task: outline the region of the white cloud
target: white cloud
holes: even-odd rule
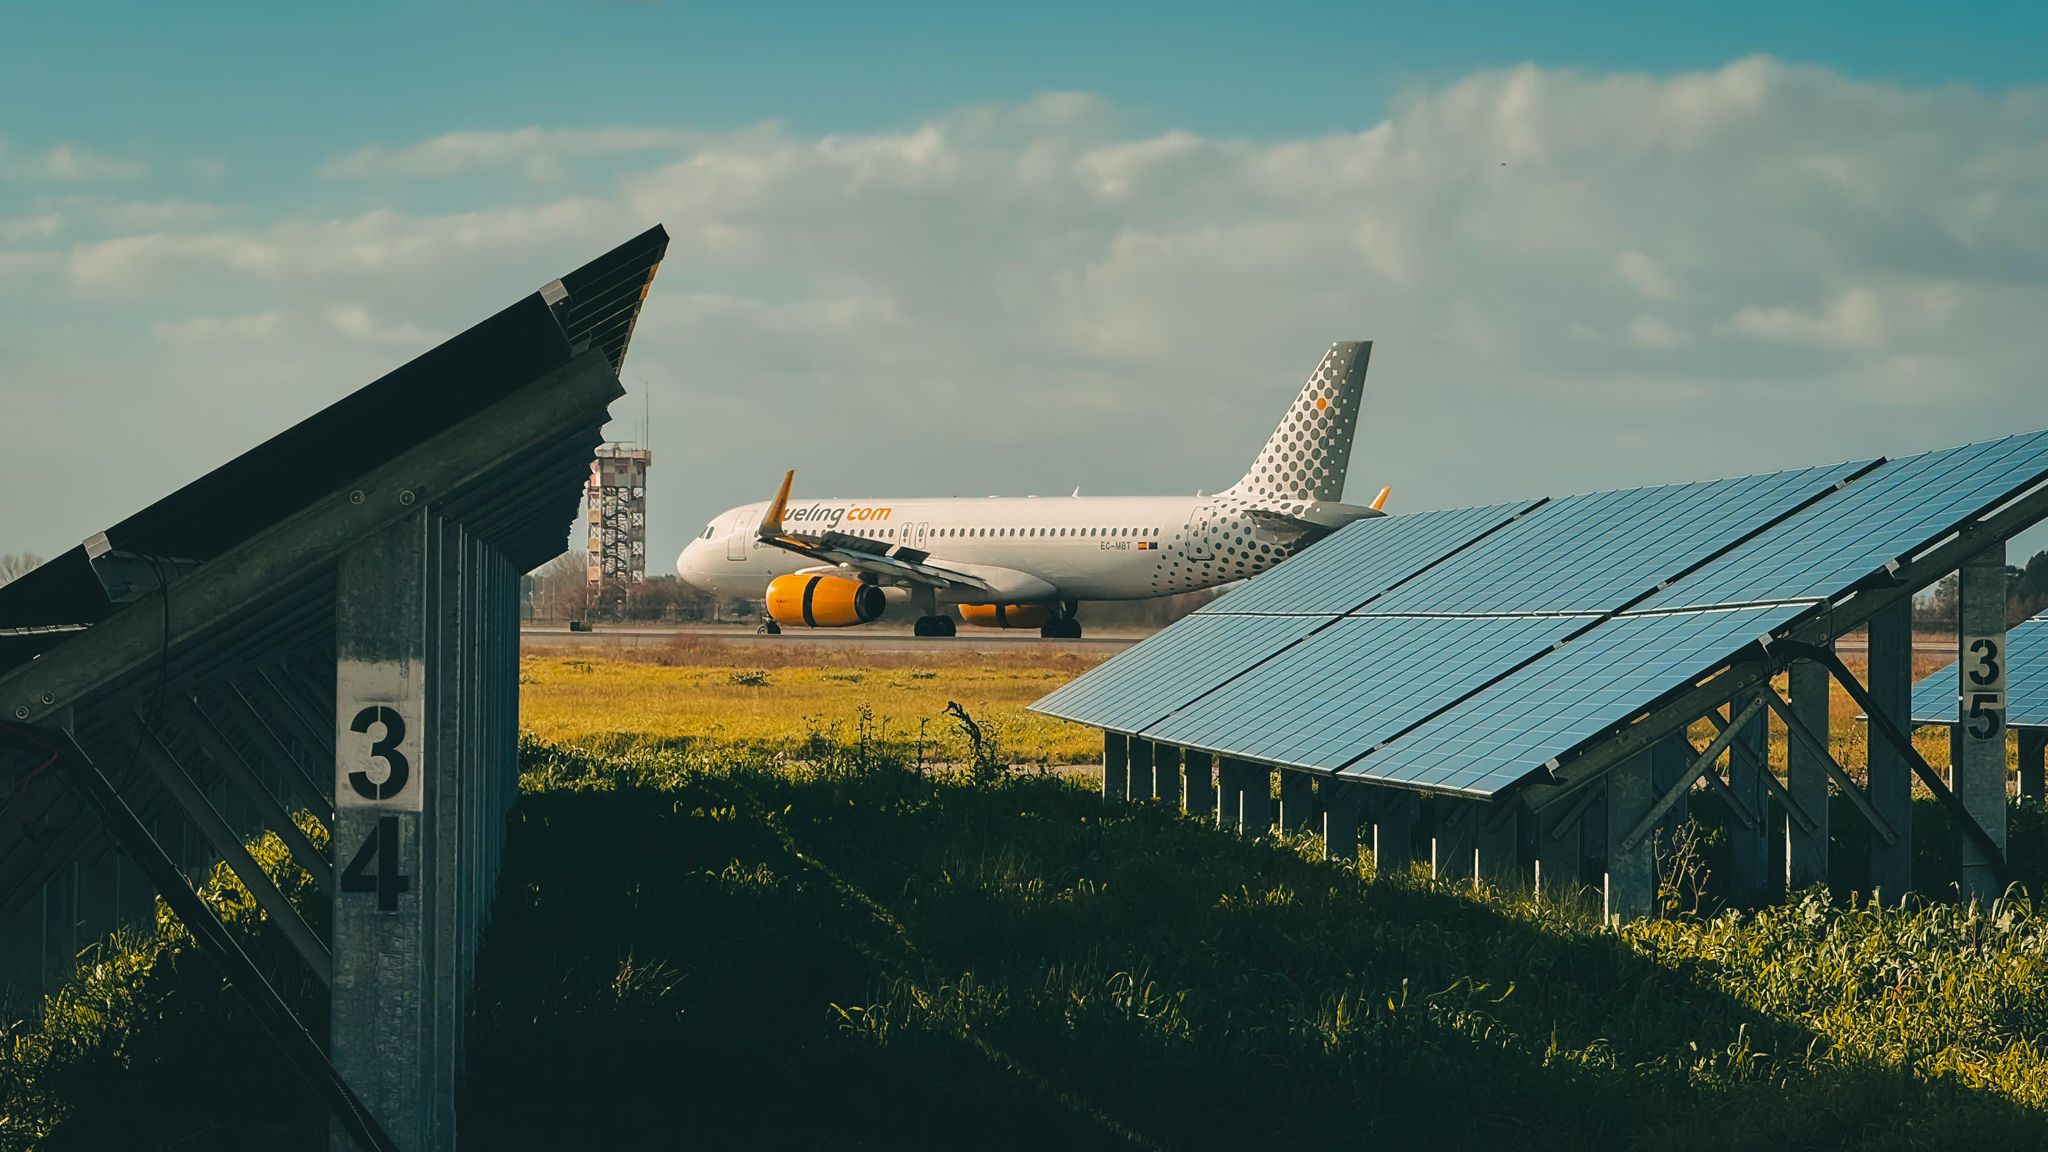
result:
[[[148,169],[142,162],[113,157],[74,144],[61,144],[51,149],[38,160],[34,169],[36,174],[47,180],[68,183],[81,183],[141,176]]]
[[[325,318],[334,329],[353,340],[374,345],[388,345],[424,349],[446,339],[446,335],[408,322],[387,323],[378,321],[367,308],[359,304],[336,304],[326,309]]]
[[[275,311],[260,314],[233,316],[197,316],[155,323],[151,333],[160,341],[177,344],[203,344],[245,341],[266,338],[277,333],[281,317]]]
[[[1730,320],[1735,331],[1755,339],[1804,345],[1827,350],[1871,352],[1883,347],[1887,332],[1885,318],[1875,293],[1861,288],[1847,291],[1833,298],[1819,314],[1786,307],[1740,309]]]
[[[1654,316],[1644,314],[1636,316],[1629,326],[1629,338],[1634,345],[1645,350],[1662,352],[1682,347],[1692,342],[1690,334],[1669,324]]]
[[[1896,452],[2048,423],[2038,370],[2048,350],[2048,96],[1864,82],[1823,69],[1752,59],[1679,77],[1509,69],[1406,92],[1383,118],[1320,136],[1247,140],[1185,130],[1132,133],[1119,110],[1092,97],[1055,93],[1015,107],[976,107],[879,132],[818,135],[769,124],[717,134],[681,127],[464,133],[364,150],[329,162],[330,176],[392,179],[509,171],[559,180],[543,189],[478,180],[462,212],[419,212],[394,192],[377,211],[102,219],[64,205],[65,231],[0,249],[0,292],[35,301],[60,261],[60,297],[40,315],[74,324],[45,361],[12,360],[8,386],[64,394],[89,428],[115,388],[216,389],[220,358],[119,351],[119,324],[174,319],[192,298],[221,313],[279,314],[271,348],[233,363],[296,383],[306,412],[658,220],[674,237],[626,369],[697,430],[745,430],[777,411],[778,454],[803,460],[813,491],[1187,491],[1229,482],[1330,339],[1377,338],[1357,483],[1393,483],[1417,507]],[[759,494],[773,478],[754,436],[708,433],[657,473],[663,522],[685,523]],[[102,386],[65,388],[75,348],[90,344]],[[0,342],[11,351],[43,338],[17,310]],[[13,447],[0,433],[0,486]]]
[[[332,158],[321,167],[321,175],[338,179],[440,178],[481,170],[513,168],[536,180],[560,177],[569,161],[583,158],[678,150],[701,135],[674,129],[617,127],[586,130],[527,128],[507,131],[478,131],[449,133],[403,147],[367,146],[349,155]]]
[[[0,243],[15,244],[53,239],[64,227],[64,217],[58,212],[44,212],[33,215],[8,218],[0,218]]]

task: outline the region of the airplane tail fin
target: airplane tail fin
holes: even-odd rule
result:
[[[1233,495],[1276,501],[1341,501],[1371,348],[1371,341],[1334,343],[1242,479],[1228,491]]]

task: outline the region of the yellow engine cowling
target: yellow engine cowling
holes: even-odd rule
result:
[[[886,606],[884,593],[879,587],[834,576],[793,574],[777,577],[768,585],[765,600],[768,613],[777,623],[790,626],[823,627],[848,627],[868,623],[880,617]]]
[[[1038,604],[999,604],[961,605],[959,609],[962,620],[971,625],[990,628],[1040,628],[1052,618],[1046,605]]]

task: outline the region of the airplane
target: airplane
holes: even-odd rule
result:
[[[956,627],[939,605],[956,605],[964,623],[993,628],[1038,628],[1042,637],[1079,639],[1079,602],[1141,599],[1213,587],[1254,576],[1351,522],[1385,514],[1386,489],[1368,506],[1345,504],[1342,495],[1372,343],[1333,343],[1241,480],[1221,492],[1184,497],[1057,497],[792,500],[793,470],[785,474],[775,498],[721,512],[677,557],[677,573],[685,583],[715,595],[750,598],[765,593],[763,632],[779,633],[782,627],[837,628],[871,623],[892,603],[908,601],[921,612],[913,628],[917,636],[953,636]]]

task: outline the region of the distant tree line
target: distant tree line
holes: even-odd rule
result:
[[[2022,566],[2008,565],[2006,575],[2007,621],[2013,624],[2048,611],[2048,549],[2037,553]],[[1953,626],[1957,619],[1959,577],[1952,573],[1915,601],[1914,618],[1916,625],[1935,626]]]

